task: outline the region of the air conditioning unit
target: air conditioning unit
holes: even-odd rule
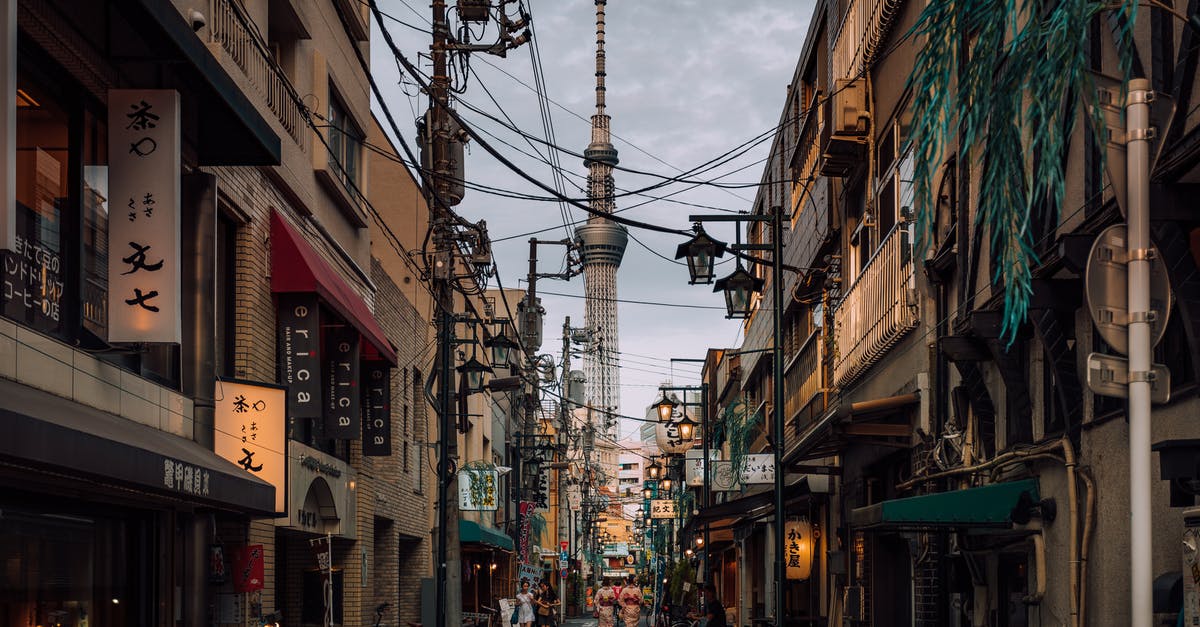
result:
[[[835,88],[831,95],[830,100],[832,107],[831,115],[827,118],[831,123],[833,135],[864,136],[869,132],[869,112],[866,100],[865,80],[861,79],[854,80],[840,79],[835,82]]]
[[[864,163],[870,123],[870,115],[866,100],[865,82],[861,79],[853,80],[842,79],[836,81],[834,90],[824,104],[826,121],[821,134],[822,159],[820,173],[825,176],[845,177],[859,165]]]

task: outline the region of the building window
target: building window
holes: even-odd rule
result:
[[[334,95],[331,85],[328,115],[329,132],[330,168],[345,185],[352,196],[358,196],[358,186],[360,181],[361,145],[363,134],[350,118],[341,100]]]
[[[218,375],[225,377],[235,377],[235,360],[236,260],[237,225],[223,210],[218,213],[216,235],[216,297],[215,306],[216,330],[215,363]]]

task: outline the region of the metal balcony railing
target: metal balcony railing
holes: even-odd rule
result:
[[[833,64],[831,68],[833,79],[856,78],[866,65],[872,62],[879,51],[879,47],[885,38],[899,9],[902,0],[851,0],[840,28],[833,43]]]
[[[210,41],[219,43],[256,89],[287,132],[296,142],[302,144],[303,117],[295,95],[295,90],[274,61],[270,50],[258,34],[248,29],[246,25],[251,23],[236,3],[230,0],[211,0],[209,13],[211,20],[209,27]]]
[[[790,422],[795,422],[791,431],[798,432],[807,426],[807,421],[799,418],[799,413],[824,391],[822,374],[823,348],[823,333],[818,328],[804,341],[795,357],[787,366],[785,377],[785,418]]]
[[[914,287],[914,269],[909,222],[901,222],[894,227],[865,266],[859,276],[848,288],[840,304],[834,312],[836,355],[834,362],[834,379],[837,386],[842,387],[851,383],[882,358],[891,347],[919,323],[917,307],[909,304],[909,295]]]

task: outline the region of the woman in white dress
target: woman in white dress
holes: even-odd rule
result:
[[[521,627],[530,627],[535,619],[535,615],[533,607],[534,596],[530,591],[530,582],[526,579],[522,579],[521,584],[521,592],[516,595],[518,606],[518,622]]]

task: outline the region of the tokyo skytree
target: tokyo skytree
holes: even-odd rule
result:
[[[586,224],[576,229],[576,238],[581,246],[585,289],[585,324],[593,335],[594,349],[585,356],[586,402],[596,410],[612,414],[594,414],[598,432],[611,438],[616,434],[616,421],[612,415],[619,413],[620,389],[617,295],[616,275],[628,242],[626,227],[591,213]],[[596,112],[591,118],[591,141],[584,153],[584,163],[588,170],[589,205],[598,212],[610,215],[615,209],[612,169],[618,162],[617,150],[612,146],[610,134],[610,118],[605,111],[605,0],[596,0]]]

